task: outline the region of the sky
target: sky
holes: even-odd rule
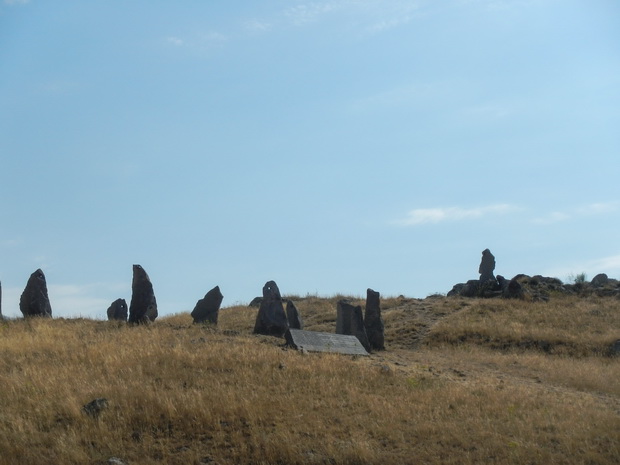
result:
[[[496,257],[496,273],[509,278],[520,273],[558,277],[564,281],[579,273],[620,278],[620,3],[615,0],[276,0],[227,2],[139,0],[0,0],[0,274],[3,315],[20,317],[19,298],[31,273],[40,267],[46,274],[53,315],[104,319],[109,304],[118,298],[131,299],[132,264],[142,264],[153,284],[160,315],[191,311],[199,298],[219,284],[226,306],[248,303],[268,280],[275,280],[283,294],[330,296],[339,293],[365,297],[367,287],[387,296],[423,297],[449,291],[454,284],[477,278],[482,249],[489,248]]]

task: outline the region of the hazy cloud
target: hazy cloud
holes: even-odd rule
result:
[[[588,216],[606,215],[618,211],[620,208],[620,202],[613,201],[611,202],[605,202],[593,203],[573,208],[566,211],[555,211],[541,217],[535,218],[532,221],[533,223],[547,225],[578,218]]]
[[[316,21],[319,17],[342,7],[345,2],[338,3],[322,2],[312,2],[310,3],[302,4],[287,8],[283,14],[295,25],[301,25]]]
[[[272,24],[267,22],[256,19],[252,19],[245,22],[244,25],[245,29],[252,32],[266,32],[272,29]]]
[[[405,218],[395,223],[406,226],[414,226],[426,224],[434,224],[442,222],[450,222],[480,218],[484,216],[496,214],[503,214],[515,209],[513,206],[506,204],[493,205],[475,208],[448,207],[444,208],[415,209],[410,211]]]
[[[4,0],[4,4],[9,5],[15,5],[26,4],[30,2],[30,0]]]
[[[184,42],[183,40],[179,38],[174,36],[171,36],[166,38],[166,41],[170,44],[177,46],[181,46],[185,43]]]

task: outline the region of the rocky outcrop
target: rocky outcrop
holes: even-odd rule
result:
[[[141,265],[133,265],[132,296],[129,311],[129,323],[141,324],[155,321],[158,315],[157,304],[152,284],[148,275]]]
[[[254,334],[273,335],[271,336],[283,337],[288,329],[288,324],[287,317],[284,310],[281,295],[277,285],[274,281],[268,281],[263,288],[263,297],[257,315],[254,330]]]
[[[364,320],[364,325],[371,350],[385,350],[384,331],[384,324],[381,316],[380,299],[380,293],[368,288],[367,291],[367,295]]]
[[[485,249],[482,253],[482,257],[481,262],[479,266],[480,280],[481,283],[486,283],[487,281],[491,281],[495,282],[494,270],[496,265],[495,258],[489,249]]]
[[[356,336],[366,351],[370,352],[371,348],[365,328],[361,306],[355,306],[346,300],[340,300],[337,304],[337,310],[336,333],[338,334],[351,335]]]
[[[127,321],[128,317],[128,308],[125,299],[119,298],[113,302],[107,310],[107,314],[108,320],[112,320]]]
[[[303,321],[299,312],[297,308],[291,300],[287,300],[286,315],[288,322],[288,327],[294,329],[303,330]]]
[[[199,300],[191,313],[194,323],[201,323],[206,322],[215,325],[218,323],[219,310],[223,299],[219,286],[216,286],[207,293],[204,298]]]
[[[52,317],[52,308],[49,300],[45,276],[41,269],[37,269],[34,273],[32,273],[20,298],[20,310],[25,317],[37,316]]]

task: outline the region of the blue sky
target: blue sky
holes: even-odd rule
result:
[[[18,300],[30,274],[39,267],[46,273],[54,316],[104,318],[108,305],[117,298],[131,299],[132,264],[142,264],[152,279],[161,315],[190,310],[215,285],[221,286],[225,306],[250,302],[267,280],[275,280],[284,294],[364,294],[368,286],[386,295],[421,297],[450,290],[454,283],[476,278],[482,250],[489,247],[497,259],[496,273],[509,277],[521,273],[566,277],[583,272],[620,278],[620,161],[620,5],[617,1],[527,0],[370,0],[219,2],[0,0],[0,274],[3,314],[18,317]]]

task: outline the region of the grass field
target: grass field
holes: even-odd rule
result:
[[[389,298],[382,301],[387,350],[364,357],[304,354],[285,348],[281,339],[251,335],[257,309],[244,307],[222,308],[218,329],[193,324],[189,313],[160,318],[153,325],[131,327],[121,323],[88,320],[38,319],[3,321],[0,329],[0,464],[106,464],[113,456],[128,464],[507,464],[620,464],[620,357],[610,357],[609,346],[620,337],[620,299],[558,296],[545,303],[436,297],[424,299]],[[309,330],[334,332],[337,298],[293,297]],[[86,415],[81,407],[97,397],[109,400],[99,415]]]

